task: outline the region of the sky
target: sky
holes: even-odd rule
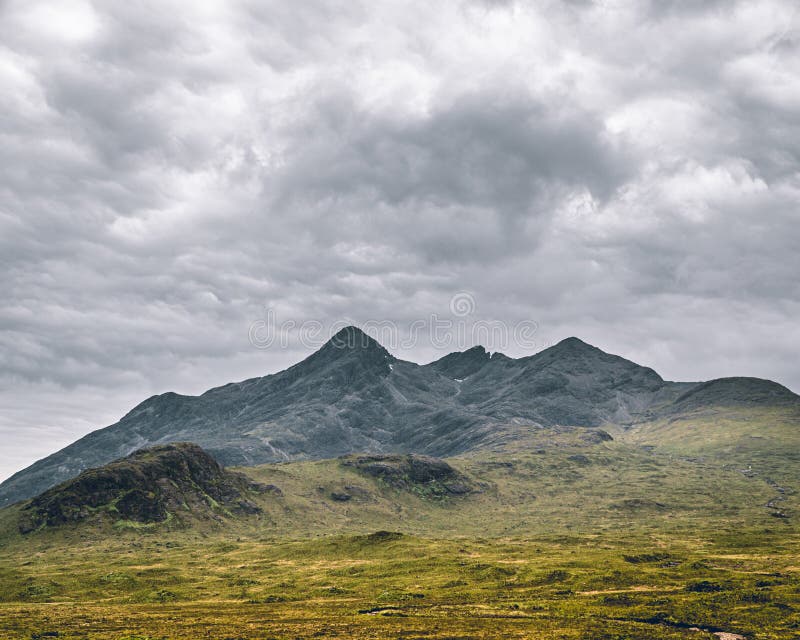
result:
[[[668,380],[695,380],[742,374],[770,378],[800,392],[800,7],[795,0],[382,1],[155,1],[3,0],[0,11],[0,480],[96,428],[111,424],[147,396],[170,390],[194,395],[216,385],[278,371],[306,356],[341,324],[379,325],[394,354],[420,363],[489,338],[487,348],[522,357],[571,335],[655,369]],[[451,332],[451,342],[434,337],[433,324]],[[504,331],[474,332],[480,322]]]

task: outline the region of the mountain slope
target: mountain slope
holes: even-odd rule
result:
[[[179,441],[195,441],[224,465],[254,465],[277,461],[331,458],[350,453],[416,453],[444,457],[478,449],[495,448],[520,439],[541,426],[570,425],[597,427],[606,424],[626,426],[669,413],[675,402],[695,402],[713,407],[720,396],[740,393],[724,384],[707,387],[693,383],[665,382],[656,372],[572,338],[527,358],[513,359],[478,347],[448,355],[424,366],[396,359],[359,328],[344,328],[317,352],[283,372],[216,388],[196,397],[167,393],[149,398],[112,426],[94,432],[11,477],[0,486],[0,506],[29,498],[92,467],[98,467],[148,445]],[[762,394],[753,402],[798,404],[800,398],[785,389],[785,395]]]
[[[658,393],[671,386],[652,370],[604,352],[575,338],[569,338],[552,347],[532,356],[516,360],[495,353],[485,365],[463,382],[459,401],[479,413],[487,414],[500,419],[524,418],[544,425],[561,424],[588,426],[599,426],[605,423],[626,423],[631,421],[633,415],[650,405]]]
[[[218,489],[229,485],[227,471],[212,470],[216,465],[196,447],[189,464],[202,472],[186,471],[183,456],[163,457],[161,445],[87,472],[31,500],[0,510],[0,548],[11,542],[27,543],[80,539],[84,535],[96,539],[125,532],[137,539],[142,523],[159,537],[183,532],[189,537],[228,531],[231,536],[302,537],[330,533],[367,533],[382,530],[440,536],[537,535],[573,530],[592,532],[656,526],[660,531],[721,527],[731,529],[774,525],[779,510],[781,526],[795,525],[798,512],[798,466],[784,450],[776,447],[767,459],[752,458],[753,468],[709,458],[687,458],[647,450],[623,436],[613,438],[601,430],[577,427],[543,427],[528,435],[523,447],[518,441],[496,451],[481,450],[445,459],[409,454],[354,454],[331,459],[260,465],[243,469],[246,478],[234,473],[234,491]],[[31,514],[38,515],[38,526],[28,525]],[[132,494],[136,511],[124,502]],[[785,467],[784,476],[772,474],[780,466]],[[151,466],[147,459],[161,460]]]

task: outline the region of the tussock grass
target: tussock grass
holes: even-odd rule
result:
[[[0,638],[11,640],[58,637],[73,640],[248,640],[324,638],[373,639],[383,638],[468,639],[501,638],[645,640],[683,638],[714,640],[713,631],[726,631],[754,639],[795,639],[800,632],[800,511],[796,496],[800,481],[792,430],[784,447],[750,449],[746,427],[710,425],[708,437],[718,440],[715,454],[702,449],[704,440],[679,437],[680,419],[628,433],[613,431],[616,440],[587,441],[580,430],[550,430],[532,433],[524,445],[447,460],[479,489],[474,494],[446,497],[402,490],[333,460],[272,465],[243,470],[257,480],[279,486],[284,494],[259,497],[264,514],[182,527],[172,522],[148,528],[68,526],[21,536],[16,528],[19,506],[0,511]],[[787,518],[775,518],[767,505],[778,493]],[[353,497],[344,503],[330,497],[339,490]],[[771,437],[778,438],[780,429],[771,422]],[[763,421],[777,421],[781,416],[760,416]]]
[[[692,540],[663,538],[657,541],[636,531],[630,537],[596,536],[565,541],[556,536],[525,539],[437,539],[406,535],[346,535],[314,540],[210,540],[184,532],[171,546],[153,537],[132,550],[124,540],[87,541],[81,548],[51,547],[26,556],[20,548],[5,557],[0,582],[0,633],[10,640],[20,640],[55,631],[63,638],[107,639],[150,638],[402,638],[713,638],[688,628],[721,629],[756,638],[796,638],[800,600],[799,533],[783,534],[777,546],[774,533],[743,531],[744,546],[709,533]]]

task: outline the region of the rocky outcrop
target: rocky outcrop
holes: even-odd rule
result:
[[[455,469],[443,460],[427,456],[412,454],[408,455],[353,455],[342,457],[340,461],[342,466],[352,468],[362,475],[378,479],[393,488],[413,492],[425,497],[463,496],[476,491],[476,486],[469,478]]]
[[[78,476],[41,494],[23,507],[19,528],[22,533],[28,533],[43,527],[56,527],[85,520],[112,521],[125,520],[143,524],[163,522],[173,516],[179,518],[220,518],[226,515],[258,514],[262,510],[251,499],[254,494],[280,491],[275,487],[255,483],[242,474],[227,471],[199,446],[189,443],[174,443],[140,450],[125,458],[101,467],[85,471]]]

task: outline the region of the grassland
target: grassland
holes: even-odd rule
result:
[[[296,541],[279,539],[229,540],[184,536],[165,541],[156,535],[74,545],[13,552],[1,575],[0,634],[10,640],[51,637],[96,639],[167,638],[538,638],[713,638],[712,631],[730,631],[751,638],[797,638],[800,601],[800,574],[797,551],[800,535],[762,531],[677,538],[636,534],[624,538],[600,535],[486,539],[434,539],[386,533]]]
[[[651,425],[636,434],[611,430],[615,440],[598,439],[581,430],[543,430],[505,447],[448,460],[479,489],[470,495],[441,497],[416,486],[404,491],[333,460],[270,465],[245,470],[251,477],[280,487],[282,494],[260,496],[261,516],[194,522],[177,517],[156,527],[96,521],[21,536],[15,527],[19,506],[0,512],[0,638],[11,640],[57,637],[79,640],[370,638],[468,639],[489,638],[595,639],[712,638],[725,631],[753,639],[797,639],[800,635],[800,531],[796,487],[800,485],[793,428],[782,431],[768,415],[757,434],[777,441],[750,448],[753,432],[733,413],[722,428],[695,415]],[[681,436],[687,426],[708,430],[703,438]]]

